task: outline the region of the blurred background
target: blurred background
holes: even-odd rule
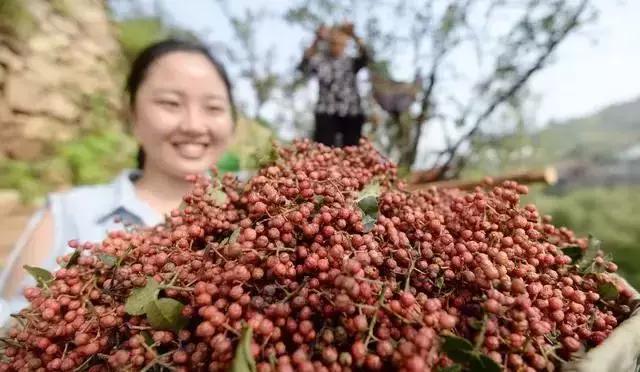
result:
[[[365,40],[374,60],[359,77],[367,114],[365,133],[382,152],[398,163],[403,175],[416,182],[480,179],[485,176],[506,177],[525,174],[544,182],[533,183],[527,201],[536,203],[543,212],[553,216],[555,224],[598,237],[633,285],[640,286],[640,81],[639,2],[611,0],[281,0],[267,1],[183,0],[0,0],[0,266],[30,215],[42,203],[47,192],[108,181],[124,167],[132,167],[137,144],[129,137],[122,90],[129,61],[148,43],[169,36],[202,39],[226,65],[234,83],[241,116],[237,138],[218,165],[223,171],[254,170],[273,138],[284,142],[311,134],[316,86],[295,70],[318,25],[353,21],[356,34]],[[558,177],[536,177],[544,171]]]

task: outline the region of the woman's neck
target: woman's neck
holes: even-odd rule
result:
[[[136,195],[162,216],[168,213],[173,209],[178,208],[184,195],[192,189],[193,185],[189,182],[183,179],[177,178],[158,171],[150,167],[145,167],[145,170],[135,184]]]

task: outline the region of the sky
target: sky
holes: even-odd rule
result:
[[[529,86],[535,98],[534,115],[537,126],[544,125],[550,121],[558,121],[590,114],[609,105],[640,97],[640,23],[637,18],[640,13],[640,0],[591,0],[600,13],[597,21],[564,41],[554,53],[551,64],[533,77]],[[230,27],[215,0],[140,0],[150,6],[158,1],[175,24],[207,36],[206,40],[222,44],[232,42],[233,38]],[[277,45],[276,66],[289,66],[301,56],[303,48],[312,38],[311,34],[302,30],[294,31],[279,20],[266,22],[260,30],[259,39],[261,46]],[[431,126],[421,139],[421,147],[440,148],[444,146],[443,136],[438,126]],[[279,14],[288,4],[287,0],[270,0],[259,2],[260,6]],[[238,15],[248,7],[255,7],[256,0],[232,0],[231,11]],[[240,101],[251,101],[254,95],[248,85],[236,84],[235,93]],[[395,78],[408,79],[413,72],[404,71],[400,68]],[[278,108],[266,107],[266,116]],[[399,55],[400,59],[410,60],[410,56]],[[355,9],[361,14],[369,9]],[[227,68],[233,73],[234,65]],[[282,69],[280,73],[292,73]],[[314,94],[312,86],[309,91]]]
[[[543,121],[554,119],[558,120],[585,115],[610,104],[640,97],[640,23],[637,18],[640,13],[640,0],[592,0],[599,11],[599,17],[596,23],[578,35],[574,35],[562,44],[555,54],[553,64],[535,76],[531,82],[532,89],[539,99],[538,118]],[[160,0],[163,6],[177,24],[194,30],[207,32],[212,39],[222,42],[233,39],[229,28],[214,0]],[[302,33],[293,33],[278,22],[271,22],[261,32],[261,37],[265,44],[278,43],[279,58],[289,61],[299,55],[301,45],[311,37]],[[252,4],[256,4],[256,0],[237,0],[233,2],[232,11],[237,12]],[[268,4],[268,8],[276,11],[286,6],[287,0],[270,0],[260,5]],[[250,92],[239,92],[241,96]]]
[[[597,23],[589,29],[586,35],[575,35],[559,48],[555,56],[555,63],[535,76],[531,82],[532,91],[541,96],[540,117],[544,119],[565,119],[591,113],[610,104],[624,101],[640,97],[640,23],[638,19],[640,12],[640,1],[636,0],[619,1],[613,0],[595,0],[601,13]]]

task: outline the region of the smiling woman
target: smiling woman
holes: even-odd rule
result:
[[[222,65],[201,45],[175,40],[167,40],[148,46],[133,62],[127,82],[127,91],[129,95],[129,117],[133,133],[140,145],[137,170],[125,170],[111,184],[80,187],[64,192],[49,195],[47,205],[35,215],[12,251],[7,265],[0,274],[0,323],[4,322],[11,312],[23,307],[21,290],[32,283],[24,275],[23,265],[38,266],[49,270],[57,268],[55,257],[62,256],[76,246],[70,240],[85,242],[100,242],[110,230],[122,229],[120,222],[140,226],[152,226],[162,222],[163,216],[179,206],[183,196],[192,186],[186,179],[186,175],[204,173],[214,165],[232,139],[236,119],[230,82]]]

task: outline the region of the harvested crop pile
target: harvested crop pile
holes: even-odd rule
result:
[[[511,181],[469,192],[432,189],[411,194],[395,178],[396,169],[366,142],[357,147],[332,149],[305,141],[274,151],[272,162],[244,185],[229,176],[219,180],[193,176],[194,187],[181,208],[172,212],[164,225],[151,229],[114,232],[100,244],[69,242],[75,251],[59,260],[62,268],[52,274],[37,268],[28,268],[40,285],[24,291],[32,306],[15,315],[16,325],[7,332],[0,361],[0,371],[46,370],[309,371],[346,371],[375,370],[428,371],[554,370],[574,353],[600,344],[631,311],[632,290],[619,284],[611,273],[618,269],[599,252],[596,240],[577,239],[570,230],[554,226],[531,205],[519,207],[519,199],[528,189]]]

